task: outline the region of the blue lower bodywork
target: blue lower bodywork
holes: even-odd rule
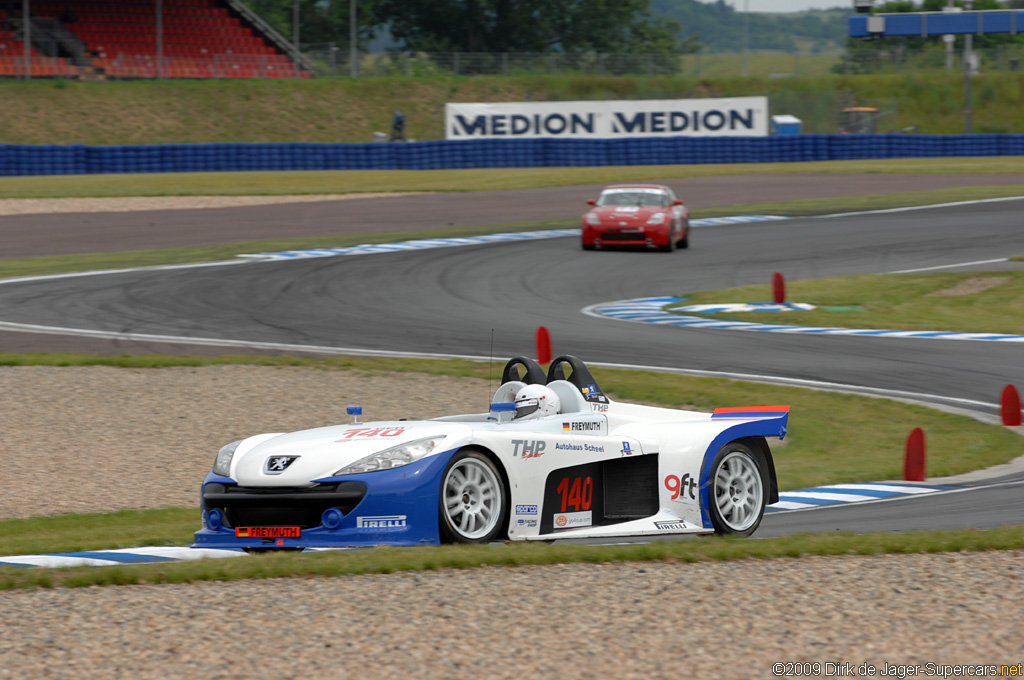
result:
[[[711,470],[714,460],[722,446],[734,440],[746,437],[784,437],[788,421],[788,412],[777,417],[741,423],[723,430],[712,442],[706,450],[701,468],[699,480],[699,502],[701,509],[703,529],[714,529],[711,518],[710,503],[710,478]],[[774,475],[774,466],[772,461],[768,460],[770,474]]]
[[[399,468],[360,474],[321,478],[313,481],[320,483],[347,482],[360,482],[366,485],[367,492],[357,505],[343,517],[337,527],[332,529],[322,525],[302,530],[300,538],[269,539],[236,537],[234,528],[222,527],[211,530],[208,509],[203,506],[203,528],[194,534],[194,548],[288,549],[314,547],[343,547],[385,545],[406,546],[439,544],[439,502],[441,478],[455,450],[450,450]],[[377,523],[388,525],[374,527],[358,526],[360,518],[387,518],[403,517],[403,519]],[[203,487],[210,483],[237,484],[235,480],[211,473],[204,480]]]

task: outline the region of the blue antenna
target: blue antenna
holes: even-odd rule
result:
[[[349,405],[346,409],[347,414],[350,415],[355,416],[353,422],[358,424],[358,416],[362,415],[362,406],[357,406]]]

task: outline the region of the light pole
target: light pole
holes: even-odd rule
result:
[[[297,80],[300,76],[299,71],[299,56],[301,52],[299,44],[300,35],[299,14],[299,0],[293,0],[293,44],[295,52],[294,59],[294,76]]]
[[[156,0],[156,38],[157,60],[157,78],[162,80],[164,77],[164,49],[163,6],[163,0]]]
[[[972,101],[971,84],[973,68],[972,67],[973,56],[972,51],[972,33],[966,33],[964,43],[964,54],[963,58],[964,78],[964,105],[965,127],[965,134],[970,134],[972,131]],[[965,0],[965,10],[969,12],[971,10],[973,0]]]
[[[743,77],[745,78],[749,76],[748,63],[749,41],[749,0],[744,0],[744,17],[743,60]]]
[[[356,4],[356,0],[350,0],[350,75],[353,79],[358,77],[358,56],[357,45]]]
[[[31,80],[31,32],[30,9],[30,4],[29,0],[23,0],[22,7],[22,35],[24,50],[24,74],[25,80]]]

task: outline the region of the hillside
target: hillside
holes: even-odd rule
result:
[[[705,52],[736,52],[743,48],[744,22],[749,21],[749,48],[753,50],[775,50],[787,52],[800,51],[806,53],[836,52],[845,45],[847,37],[847,17],[851,12],[844,8],[793,13],[772,13],[752,12],[747,17],[722,0],[710,4],[695,0],[651,0],[652,16],[676,20],[682,24],[680,39],[697,34]]]
[[[0,82],[0,100],[4,101],[5,125],[0,126],[0,143],[59,144],[139,144],[220,142],[367,142],[375,131],[388,131],[395,109],[407,114],[407,136],[420,140],[443,139],[443,105],[448,102],[692,98],[722,96],[769,95],[772,113],[791,113],[805,120],[804,132],[835,132],[835,112],[855,97],[859,103],[897,112],[881,120],[882,131],[918,125],[922,133],[962,133],[962,80],[941,75],[894,75],[807,78],[702,80],[676,77],[508,77],[324,79],[309,81],[239,81],[78,83],[74,82]],[[974,79],[974,131],[979,132],[1024,132],[1024,75],[1004,73]]]

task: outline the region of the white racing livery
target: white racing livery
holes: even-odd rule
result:
[[[753,534],[767,506],[779,499],[772,454],[765,438],[785,436],[789,406],[771,406],[717,409],[712,414],[622,403],[608,399],[580,359],[566,355],[555,358],[546,374],[534,360],[519,356],[509,361],[489,412],[415,421],[359,422],[284,434],[260,434],[222,448],[202,488],[203,528],[195,534],[195,547],[230,547],[260,550],[340,546],[424,544],[640,536],[686,533]]]

